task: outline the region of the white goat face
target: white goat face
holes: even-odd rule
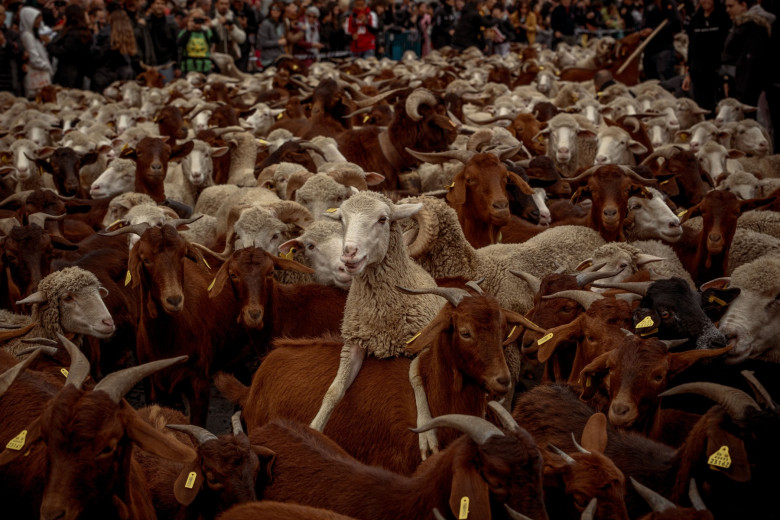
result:
[[[547,196],[544,188],[533,188],[534,193],[532,198],[538,209],[540,217],[539,218],[539,225],[545,226],[551,224],[551,212],[546,204]]]
[[[133,191],[135,184],[135,168],[118,167],[116,160],[93,182],[90,188],[90,197],[93,199],[107,198],[122,193]]]
[[[678,242],[683,233],[680,220],[667,205],[660,194],[651,188],[653,195],[651,199],[636,197],[630,197],[628,201],[628,219],[633,218],[635,233],[641,240],[657,239],[671,243]]]
[[[737,364],[749,358],[756,358],[776,345],[776,339],[780,334],[780,295],[776,286],[773,295],[770,287],[767,292],[758,292],[750,289],[742,288],[738,297],[730,303],[728,310],[720,322],[719,330],[727,337],[729,344],[733,344],[733,349],[727,353],[726,363]]]
[[[59,303],[60,323],[63,330],[68,333],[83,334],[101,338],[108,338],[115,332],[115,324],[108,310],[103,301],[103,297],[107,296],[108,292],[104,287],[87,286],[77,291],[67,292],[61,295]]]
[[[196,147],[182,160],[182,172],[186,175],[187,179],[192,185],[197,187],[203,185],[213,175],[213,165],[211,157],[208,153],[203,150]]]

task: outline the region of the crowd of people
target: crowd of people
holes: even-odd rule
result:
[[[668,82],[676,77],[674,35],[684,29],[689,35],[688,69],[679,86],[705,108],[712,109],[718,99],[729,95],[755,106],[762,91],[776,108],[780,103],[780,68],[772,65],[780,31],[774,31],[778,0],[725,0],[699,0],[679,6],[675,0],[418,0],[353,0],[347,9],[345,0],[147,0],[38,0],[6,0],[0,7],[0,89],[31,97],[43,86],[52,83],[66,86],[100,91],[116,80],[131,79],[150,66],[158,67],[167,81],[191,71],[208,73],[212,68],[212,52],[231,54],[240,70],[251,72],[269,66],[282,54],[292,54],[309,62],[330,57],[365,57],[390,55],[396,42],[417,42],[413,48],[421,55],[448,46],[460,51],[474,45],[487,53],[506,54],[512,41],[554,47],[563,42],[574,45],[582,32],[620,36],[638,30],[644,38],[655,32],[644,52],[644,77]]]

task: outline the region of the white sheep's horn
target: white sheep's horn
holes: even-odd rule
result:
[[[637,492],[644,499],[654,512],[663,512],[672,509],[676,509],[675,504],[658,493],[641,484],[632,477],[630,477],[630,481]]]
[[[534,520],[529,517],[518,512],[511,508],[508,504],[504,504],[505,510],[506,508],[507,513],[512,520]]]
[[[43,212],[37,212],[32,214],[27,217],[28,223],[37,225],[44,229],[46,220],[61,220],[67,216],[67,213],[60,215],[55,216],[47,214]]]
[[[140,236],[144,234],[144,232],[153,226],[147,222],[142,222],[137,224],[125,226],[120,228],[113,231],[100,231],[96,234],[104,236],[115,236],[123,234],[132,233],[136,234]]]
[[[586,311],[596,301],[606,298],[603,295],[584,290],[565,290],[548,295],[542,296],[542,300],[546,300],[556,298],[565,298],[573,300],[580,304]]]
[[[526,282],[529,286],[534,294],[540,293],[541,284],[541,280],[533,275],[524,271],[510,270],[510,273],[520,278]]]
[[[587,450],[583,447],[577,442],[573,432],[571,432],[572,441],[579,452],[590,455],[592,454],[591,452]]]
[[[584,287],[589,284],[601,279],[608,278],[616,276],[625,270],[625,266],[615,271],[607,272],[596,271],[592,272],[583,272],[576,275],[576,281],[579,287]]]
[[[434,164],[441,164],[451,160],[456,160],[464,164],[466,164],[477,152],[462,150],[449,150],[441,152],[419,152],[406,147],[405,151],[415,158],[421,161]]]
[[[405,104],[405,110],[409,118],[416,122],[421,120],[422,118],[418,111],[421,104],[426,104],[432,106],[436,106],[437,100],[433,93],[426,89],[422,88],[418,88],[411,93],[407,98]]]
[[[0,397],[9,388],[16,379],[37,357],[40,353],[40,349],[35,349],[35,351],[28,357],[24,360],[16,364],[1,374],[0,375]]]
[[[636,266],[642,266],[648,263],[663,261],[668,259],[666,258],[657,256],[643,253],[637,255],[636,260]]]
[[[241,412],[239,409],[231,418],[231,423],[233,431],[233,436],[237,436],[241,434],[245,434],[241,421]]]
[[[490,439],[495,436],[502,437],[505,435],[498,427],[482,418],[470,415],[456,414],[449,414],[434,418],[426,424],[416,428],[410,428],[411,431],[418,434],[425,431],[445,427],[453,428],[466,434],[478,445],[482,446]]]
[[[499,418],[504,428],[510,431],[518,431],[520,428],[518,424],[512,415],[507,410],[503,405],[496,401],[491,401],[487,404]]]
[[[654,282],[649,281],[645,282],[635,282],[593,283],[592,287],[611,289],[618,289],[643,296],[646,296],[649,288]]]
[[[453,307],[457,307],[464,299],[471,296],[469,292],[463,289],[450,287],[436,287],[417,289],[412,289],[399,286],[396,286],[397,289],[405,293],[418,295],[423,294],[433,294],[445,298]]]
[[[116,404],[120,403],[124,396],[137,382],[158,371],[189,359],[187,355],[150,362],[109,374],[96,385],[93,391],[104,391],[111,399]]]
[[[214,434],[203,428],[193,425],[189,425],[167,424],[166,427],[174,430],[183,432],[189,435],[197,442],[198,446],[212,440],[217,440],[217,438]]]
[[[484,281],[484,277],[483,279],[476,281],[468,281],[465,285],[473,290],[479,295],[481,296],[485,294],[481,287],[478,285]]]
[[[38,291],[34,293],[23,299],[16,302],[16,305],[35,304],[39,304],[44,303],[48,300],[45,295],[42,291]]]
[[[567,464],[575,464],[575,460],[565,452],[556,446],[552,444],[547,444],[548,448],[563,459]]]
[[[700,511],[706,511],[707,509],[706,505],[703,500],[699,492],[695,479],[691,477],[689,485],[689,498],[694,509]]]
[[[57,333],[57,337],[68,353],[71,359],[71,363],[68,371],[68,375],[65,384],[66,386],[70,384],[79,390],[90,372],[90,364],[86,357],[74,343],[67,339],[64,335]]]
[[[581,516],[580,520],[594,520],[598,502],[597,498],[593,497],[586,508],[583,512]]]

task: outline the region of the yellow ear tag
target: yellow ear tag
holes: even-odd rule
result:
[[[283,118],[284,114],[283,112],[281,113],[279,113],[276,118],[278,119],[276,120],[279,120]]]
[[[339,209],[337,208],[330,208],[326,210],[326,213],[334,213]]]
[[[500,231],[497,239],[497,243],[502,243],[502,234]]]
[[[60,371],[63,376],[67,378],[69,375],[69,371],[67,369],[63,368],[62,367]]]
[[[508,340],[514,333],[517,328],[517,324],[516,326],[515,324],[509,333],[506,339]]]
[[[725,301],[713,295],[710,295],[708,299],[709,303],[716,303],[721,306],[726,306],[727,304]]]
[[[31,452],[31,450],[29,450],[23,454],[23,458],[24,457],[30,456],[29,455]]]
[[[681,218],[681,217],[687,213],[687,210],[683,210],[676,215]]]
[[[636,329],[653,327],[655,325],[653,320],[650,316],[646,316],[645,318],[638,323],[635,327]]]
[[[10,450],[20,451],[24,446],[27,434],[27,430],[22,430],[18,435],[9,441],[6,445],[6,449],[12,449]]]
[[[205,265],[206,265],[209,270],[211,269],[210,265],[209,264],[206,260],[204,256],[203,261]]]
[[[365,115],[362,122],[363,122],[364,125],[370,118],[370,116],[369,115]]]
[[[468,518],[469,510],[469,498],[465,496],[461,498],[460,507],[458,517],[459,520],[464,520]]]
[[[216,276],[212,281],[208,287],[207,291],[209,291],[210,292],[215,284],[216,280]]]
[[[190,489],[192,489],[194,485],[197,478],[197,473],[193,471],[189,473],[185,484],[185,488]]]
[[[665,180],[659,183],[661,185],[667,184],[672,179],[669,179]]]
[[[268,145],[269,143],[269,142],[263,139],[258,139],[258,142],[263,145]]]
[[[126,274],[124,285],[127,286],[131,281],[131,274],[129,270],[128,270]]]
[[[537,339],[537,344],[540,345],[547,342],[548,341],[553,338],[553,333],[550,332],[538,340]]]
[[[731,466],[732,462],[730,456],[728,446],[725,445],[720,447],[717,451],[710,456],[708,460],[708,464],[712,467],[717,467],[727,469]]]
[[[586,388],[591,386],[592,384],[591,376],[587,376],[586,378],[585,385]]]
[[[279,257],[284,259],[293,260],[294,254],[296,250],[293,246],[286,254],[284,253],[279,253]]]
[[[650,330],[639,334],[641,335],[639,336],[644,337],[649,336],[658,332],[658,328],[654,328]]]
[[[448,190],[453,188],[455,186],[455,182],[454,181],[449,185],[445,185],[444,188]]]
[[[542,71],[546,69],[545,68],[544,66],[540,66],[539,65],[538,70]]]
[[[128,149],[129,145],[129,143],[125,143],[122,148],[120,152],[121,153]]]
[[[421,332],[416,333],[411,339],[407,340],[406,343],[407,345],[411,343],[421,335]]]

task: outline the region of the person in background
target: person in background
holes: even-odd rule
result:
[[[210,30],[211,20],[207,18],[204,11],[198,7],[190,11],[186,29],[180,32],[176,42],[181,54],[180,71],[184,74],[193,71],[208,74],[212,68],[211,53],[215,44],[219,43],[218,36]]]
[[[678,10],[678,6],[675,0],[648,0],[644,8],[643,28],[640,32],[642,39],[648,36],[666,19],[666,24],[646,46],[643,58],[643,67],[646,79],[668,80],[675,76],[675,60],[674,37],[682,28],[682,21]]]
[[[63,28],[49,45],[48,50],[49,54],[58,60],[57,70],[52,82],[67,88],[76,88],[80,89],[84,87],[84,79],[90,75],[89,62],[83,58],[89,55],[93,35],[87,23],[85,13],[81,5],[71,4],[65,8],[65,23]]]
[[[252,51],[256,46],[256,36],[259,26],[259,21],[255,9],[248,4],[245,0],[232,0],[231,8],[238,23],[247,36],[243,43],[240,46],[241,58],[235,63],[240,70],[245,72],[249,70],[249,58]]]
[[[481,50],[483,47],[483,28],[493,27],[497,22],[491,18],[480,15],[480,11],[481,3],[477,0],[468,0],[455,27],[452,43],[452,47],[458,50],[464,50],[471,46],[475,46]]]
[[[23,67],[25,73],[24,80],[24,91],[27,98],[35,98],[39,89],[51,84],[54,71],[45,46],[47,42],[45,37],[38,36],[43,18],[40,10],[25,5],[20,12],[21,42],[27,54],[27,62]]]
[[[92,49],[92,56],[96,67],[92,78],[91,87],[94,91],[101,92],[113,82],[119,80],[132,80],[141,70],[137,44],[131,22],[125,10],[115,9],[109,16],[109,24],[95,38]]]
[[[215,12],[211,22],[211,29],[216,34],[218,42],[215,46],[214,51],[230,55],[236,63],[241,57],[241,46],[246,40],[246,34],[240,24],[236,23],[235,15],[230,8],[230,0],[216,0],[215,7]]]
[[[737,0],[726,0],[726,9],[733,23],[733,27],[727,37],[721,59],[721,72],[723,79],[725,96],[738,98],[742,103],[752,106],[758,106],[758,100],[761,93],[768,85],[772,65],[777,66],[776,58],[771,57],[769,44],[771,25],[775,20],[775,16],[762,9],[756,0],[741,1]]]
[[[493,53],[502,56],[508,54],[510,43],[514,32],[514,28],[509,20],[507,11],[505,5],[500,1],[493,4],[491,16],[497,22],[493,29],[492,37],[493,47]]]
[[[107,24],[107,15],[105,7],[101,5],[94,5],[89,8],[88,15],[89,24],[93,32],[93,36],[99,33],[102,28]]]
[[[694,13],[686,30],[689,36],[688,57],[688,70],[682,85],[683,90],[691,93],[692,97],[700,107],[711,111],[715,109],[719,89],[718,72],[722,50],[731,25],[731,22],[722,4],[717,0],[700,0],[699,7]]]
[[[340,20],[340,9],[336,1],[330,1],[321,16],[320,25],[320,40],[324,46],[322,50],[325,52],[336,52],[345,51],[348,45],[348,40],[342,24]]]
[[[429,7],[427,3],[421,1],[417,5],[417,21],[416,25],[421,37],[421,56],[423,57],[428,55],[432,49],[431,42],[431,31],[432,17],[428,11]]]
[[[17,97],[23,95],[20,66],[22,61],[23,49],[18,32],[7,27],[5,23],[7,15],[5,6],[0,4],[0,91],[9,91]]]
[[[454,32],[455,22],[456,16],[454,8],[454,0],[442,0],[441,4],[435,10],[432,22],[432,32],[431,37],[433,49],[440,49],[445,46],[450,46]]]
[[[312,56],[305,60],[305,65],[309,65],[318,59],[317,57],[324,44],[320,43],[319,22],[319,17],[320,13],[318,7],[310,6],[305,10],[305,20],[303,25],[304,37],[298,44],[301,52]]]
[[[352,41],[350,45],[350,49],[354,57],[361,57],[365,58],[375,56],[376,44],[376,33],[378,25],[376,14],[367,7],[365,0],[355,0],[353,9],[347,20],[346,32],[352,37]]]
[[[571,4],[571,0],[561,0],[560,4],[551,11],[550,26],[553,32],[553,49],[557,46],[559,42],[564,42],[570,45],[575,44],[575,31],[576,27],[575,18],[575,11]]]
[[[151,6],[150,13],[146,20],[146,25],[149,30],[154,50],[155,62],[147,65],[165,66],[158,70],[164,78],[166,83],[173,80],[177,66],[178,56],[177,36],[179,29],[177,24],[173,17],[166,15],[166,5],[165,0],[154,0]]]
[[[388,21],[391,25],[393,20],[392,13],[387,8],[385,0],[375,0],[370,6],[377,16],[377,27],[376,32],[377,36],[376,47],[376,56],[382,58],[385,54],[385,34]]]
[[[622,0],[618,11],[623,21],[625,30],[628,32],[636,31],[641,21],[641,14],[634,4],[634,0]]]
[[[257,36],[258,47],[261,51],[260,62],[263,67],[267,67],[271,65],[277,57],[284,53],[284,47],[288,44],[285,35],[285,27],[282,18],[283,3],[278,1],[272,4],[269,9],[269,15],[260,25]]]
[[[294,54],[298,43],[303,40],[304,36],[302,25],[299,21],[299,7],[295,3],[291,2],[286,5],[283,17],[283,21],[285,28],[285,37],[287,41],[287,44],[285,48],[287,53]]]

